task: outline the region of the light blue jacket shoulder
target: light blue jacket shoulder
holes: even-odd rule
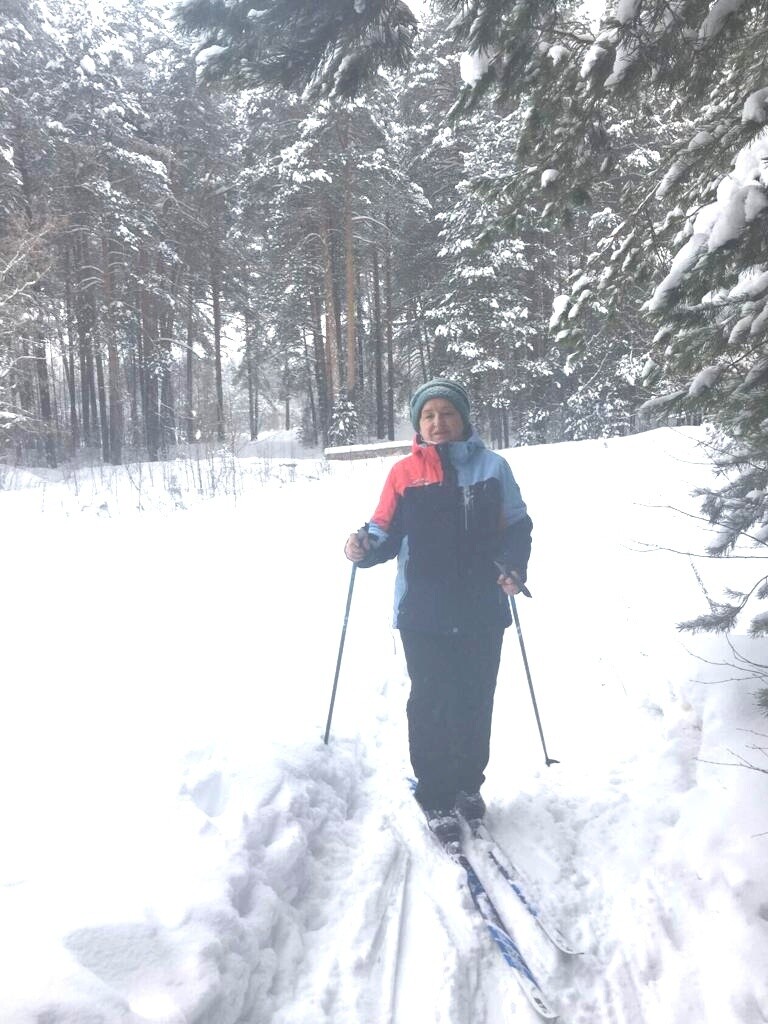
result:
[[[457,474],[457,482],[460,487],[467,487],[494,477],[498,479],[501,485],[503,522],[506,527],[517,523],[527,515],[527,508],[522,498],[520,490],[509,465],[501,455],[487,448],[477,432],[473,431],[469,439],[447,443],[448,456]]]

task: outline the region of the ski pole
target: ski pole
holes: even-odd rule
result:
[[[532,681],[518,614],[514,597],[511,593],[508,597],[518,636],[523,661],[539,733],[544,753],[547,768],[553,764],[560,764],[558,760],[549,757],[546,746],[540,717]]]
[[[341,636],[331,697],[326,726],[324,738],[325,745],[328,744],[332,718],[334,707],[345,639],[350,609],[357,566],[354,562],[352,567]]]

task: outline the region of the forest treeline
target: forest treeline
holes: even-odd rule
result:
[[[718,528],[707,551],[719,557],[746,543],[761,557],[768,530],[768,0],[615,0],[596,21],[582,6],[558,0],[434,0],[419,25],[403,0],[186,0],[172,11],[148,0],[96,5],[85,0],[7,0],[0,9],[0,459],[52,466],[71,458],[157,460],[187,441],[222,445],[276,423],[298,427],[307,445],[391,438],[414,384],[444,372],[470,385],[477,424],[495,446],[605,436],[656,423],[705,420],[721,487],[702,491],[703,516]],[[729,631],[749,604],[753,636],[768,634],[768,579],[757,565],[754,587],[727,594],[684,628]]]
[[[641,376],[648,343],[631,287],[617,310],[589,313],[580,330],[589,334],[590,348],[578,352],[549,328],[553,305],[612,213],[608,194],[600,211],[578,210],[566,226],[529,217],[515,233],[497,231],[509,204],[488,185],[511,170],[521,126],[520,114],[492,108],[450,115],[461,88],[457,50],[444,19],[436,15],[422,26],[408,70],[380,75],[363,96],[347,99],[259,87],[236,90],[200,85],[194,46],[156,4],[144,1],[95,7],[83,0],[13,0],[0,15],[0,444],[5,460],[52,465],[83,452],[117,465],[126,457],[156,459],[186,440],[223,441],[247,431],[255,438],[262,423],[299,425],[308,444],[388,438],[413,384],[440,372],[452,373],[471,384],[481,425],[496,444],[597,436],[631,429],[637,407],[648,395]],[[629,135],[640,165],[650,141]]]

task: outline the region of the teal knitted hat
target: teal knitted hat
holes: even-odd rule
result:
[[[461,416],[465,428],[468,432],[470,425],[470,401],[468,393],[462,385],[456,382],[441,378],[436,378],[421,385],[414,393],[410,401],[410,408],[411,420],[414,428],[418,433],[421,414],[424,405],[431,399],[440,398],[446,399],[452,403]]]

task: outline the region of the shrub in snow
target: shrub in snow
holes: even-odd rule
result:
[[[347,397],[339,397],[335,401],[331,416],[331,421],[328,436],[328,446],[336,446],[354,443],[358,438],[358,415],[355,407]]]

